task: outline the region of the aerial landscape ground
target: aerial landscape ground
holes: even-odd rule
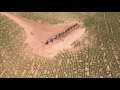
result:
[[[0,12],[0,78],[120,78],[120,12]]]

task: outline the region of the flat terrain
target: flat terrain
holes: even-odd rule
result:
[[[35,78],[33,77],[42,78],[120,78],[120,21],[120,12],[8,12],[1,13],[0,14],[0,78],[21,78],[25,77],[30,78],[30,77]],[[83,26],[71,31],[71,32],[60,38],[44,46],[44,41],[49,40],[47,39],[52,38],[58,33],[62,32],[75,23],[77,23],[81,26]]]
[[[8,17],[13,20],[17,23],[22,27],[23,27],[27,35],[27,38],[26,43],[30,44],[29,45],[29,47],[31,47],[35,53],[40,55],[41,56],[51,58],[57,55],[57,53],[61,50],[66,50],[64,49],[70,48],[71,44],[80,37],[82,36],[85,31],[85,28],[81,28],[84,26],[82,24],[76,21],[63,24],[55,24],[53,25],[40,23],[33,21],[25,19],[14,13],[7,13],[3,12],[2,14]],[[58,34],[64,31],[69,27],[75,24],[75,23],[79,23],[80,25],[80,27],[66,35],[66,37],[62,37],[61,39],[56,40],[48,45],[43,45],[46,41]]]

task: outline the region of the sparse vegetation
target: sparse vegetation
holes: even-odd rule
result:
[[[34,20],[37,21],[41,20],[43,22],[52,23],[50,24],[62,23],[66,21],[72,21],[70,20],[74,21],[72,20],[84,21],[82,20],[86,19],[87,16],[88,18],[87,14],[89,14],[89,16],[93,16],[95,13],[90,12],[92,13],[87,12],[89,13],[87,13],[83,12],[85,13],[73,12],[53,12],[55,13],[51,12],[28,12],[24,13],[22,12],[18,14],[20,14],[20,15],[28,19]]]
[[[9,78],[16,77],[35,77],[66,78],[70,77],[71,78],[120,78],[120,25],[120,13],[118,12],[99,12],[95,14],[91,13],[92,14],[84,13],[75,13],[73,12],[60,14],[56,12],[57,13],[48,12],[50,13],[40,12],[42,13],[36,12],[28,12],[26,13],[19,13],[23,16],[30,19],[36,20],[40,20],[44,22],[53,23],[59,23],[62,19],[63,23],[65,20],[76,19],[84,21],[84,23],[87,29],[88,34],[87,37],[83,36],[84,39],[80,41],[79,39],[73,43],[73,47],[80,47],[75,51],[65,51],[64,53],[60,53],[52,59],[49,59],[41,57],[37,55],[32,54],[32,50],[28,48],[27,49],[27,44],[23,43],[26,37],[26,35],[22,27],[21,27],[13,21],[6,17],[1,14],[0,15],[0,76],[1,78],[6,77],[11,77]],[[85,40],[88,40],[89,44],[84,44]]]

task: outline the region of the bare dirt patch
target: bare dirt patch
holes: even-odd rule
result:
[[[22,27],[23,27],[27,35],[26,43],[28,43],[30,48],[32,48],[34,53],[44,57],[51,58],[52,58],[57,55],[58,52],[64,50],[72,48],[71,46],[71,42],[72,43],[77,39],[81,37],[85,31],[85,27],[81,28],[83,27],[80,27],[74,30],[70,33],[68,34],[64,37],[60,39],[55,40],[55,41],[50,43],[50,44],[44,46],[43,43],[50,38],[51,38],[58,34],[59,33],[63,32],[66,29],[76,23],[78,23],[82,26],[83,26],[83,23],[82,22],[74,21],[66,23],[60,24],[50,24],[38,22],[30,20],[24,19],[26,18],[21,17],[15,13],[0,12],[4,15],[8,17],[13,20]]]

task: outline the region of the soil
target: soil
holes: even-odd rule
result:
[[[71,49],[72,48],[71,43],[72,43],[83,35],[85,31],[85,27],[83,27],[83,23],[82,22],[74,21],[70,22],[66,21],[69,23],[55,24],[53,24],[43,23],[31,20],[29,20],[20,16],[16,13],[8,12],[10,13],[6,12],[0,12],[2,14],[8,17],[18,24],[23,28],[24,28],[25,32],[26,32],[27,38],[25,42],[28,43],[28,47],[30,47],[33,51],[34,53],[43,57],[52,58],[57,55],[60,51],[68,49]],[[60,39],[54,40],[54,41],[49,43],[48,45],[44,45],[45,42],[59,33],[63,32],[66,29],[76,23],[79,23],[80,27],[74,30],[68,34],[64,37],[63,37]]]

